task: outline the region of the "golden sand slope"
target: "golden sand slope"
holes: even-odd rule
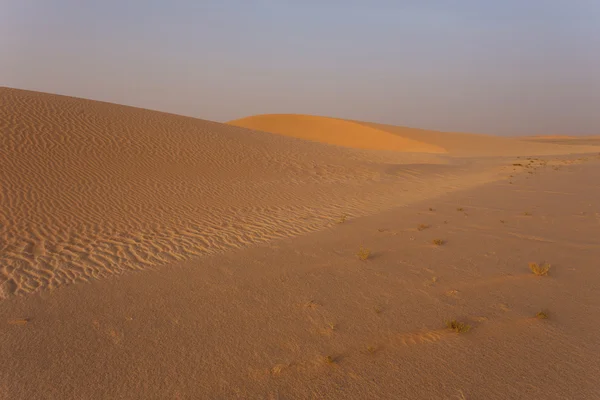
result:
[[[232,125],[267,132],[281,134],[303,139],[341,146],[364,149],[397,151],[402,152],[445,153],[446,151],[443,147],[430,143],[425,143],[414,139],[393,135],[387,132],[350,121],[339,119],[315,116],[290,114],[272,114],[270,115],[258,115],[227,122]]]
[[[545,143],[541,141],[537,143],[527,142],[517,138],[500,137],[488,135],[437,131],[382,124],[294,114],[271,114],[253,116],[232,121],[229,124],[246,128],[348,147],[405,152],[446,153],[456,156],[499,156],[544,155],[593,152],[598,150],[584,145],[599,143],[580,142],[578,146],[571,146],[568,150],[555,144],[575,144],[573,143]]]

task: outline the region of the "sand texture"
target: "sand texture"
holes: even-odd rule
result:
[[[257,116],[224,124],[107,103],[0,87],[0,391],[0,399],[538,399],[600,399],[600,342],[595,314],[600,305],[597,289],[600,279],[600,148],[593,138],[536,140],[428,131],[369,123],[297,115]],[[532,262],[552,264],[547,276],[534,276],[527,264]],[[453,319],[471,326],[467,333],[452,332],[444,323]]]

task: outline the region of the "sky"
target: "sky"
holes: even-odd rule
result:
[[[222,122],[255,114],[274,113],[311,114],[431,129],[509,135],[540,134],[600,134],[600,0],[228,0],[119,0],[0,0],[0,86],[42,91],[131,105]]]

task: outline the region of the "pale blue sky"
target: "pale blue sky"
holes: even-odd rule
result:
[[[504,134],[600,134],[600,0],[418,0],[410,1],[360,0],[242,0],[182,1],[0,0],[0,85],[91,98],[222,121],[259,113],[306,113],[444,130]]]

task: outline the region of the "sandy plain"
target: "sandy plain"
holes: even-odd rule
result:
[[[198,398],[287,399],[333,398],[348,399],[600,399],[600,342],[595,314],[600,304],[597,288],[600,278],[600,138],[503,138],[484,135],[440,132],[295,114],[254,116],[224,124],[101,102],[0,87],[0,388],[0,399],[194,399]],[[534,276],[528,263],[552,264],[547,276]],[[445,327],[453,319],[470,326],[469,332],[457,333]],[[364,261],[357,256],[361,248],[370,252]]]

